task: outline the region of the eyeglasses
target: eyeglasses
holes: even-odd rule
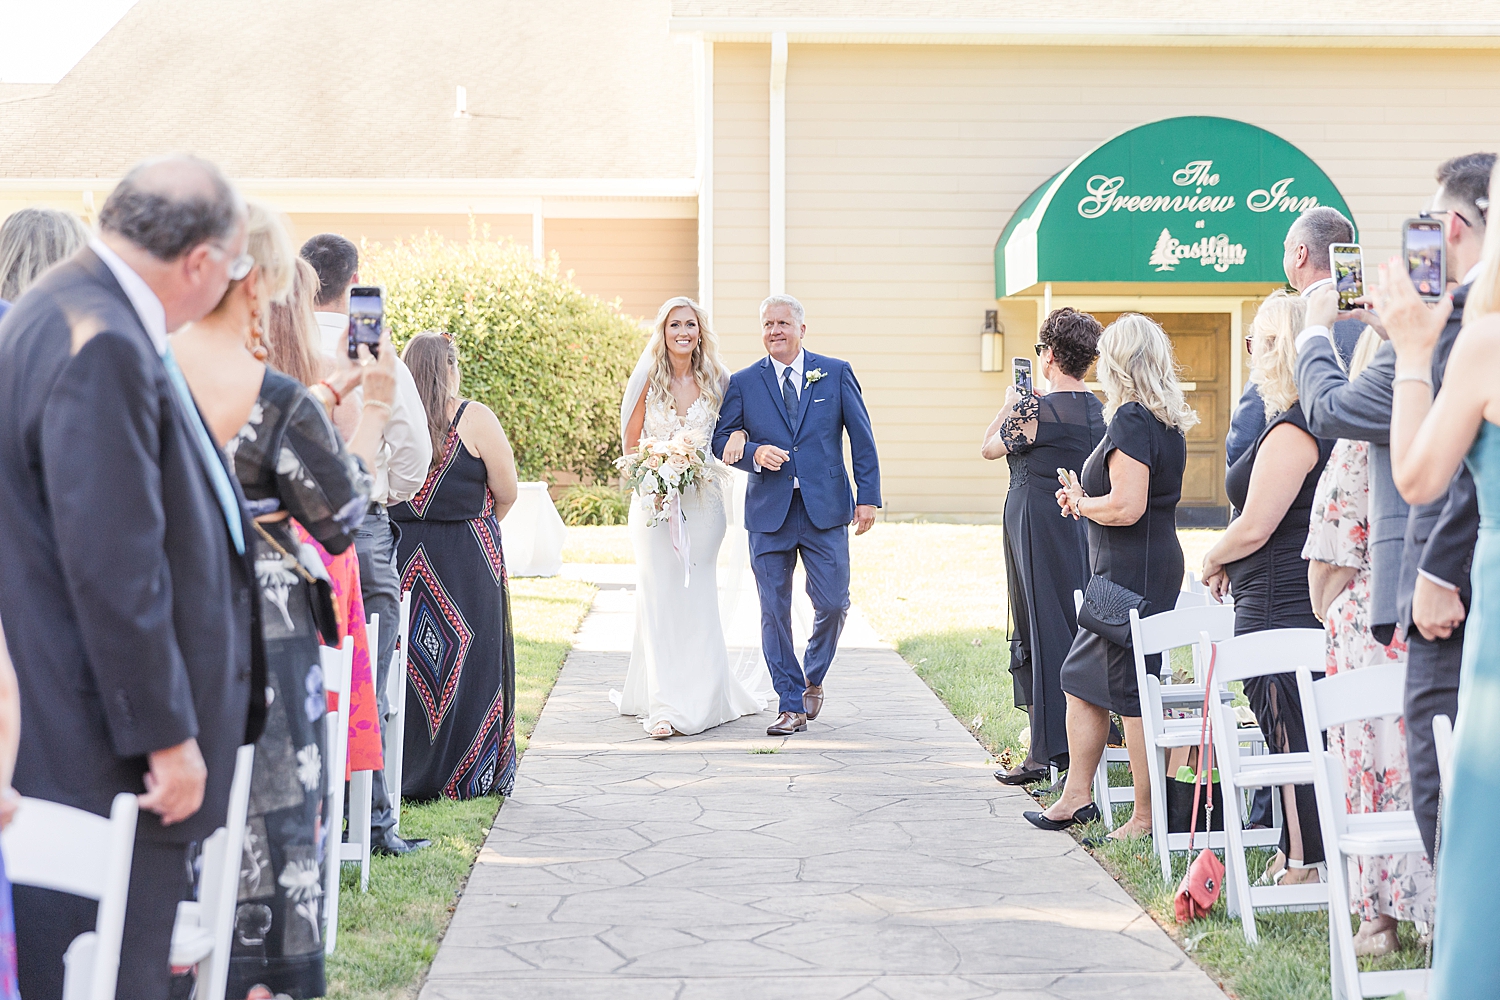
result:
[[[1463,214],[1456,210],[1430,210],[1422,214],[1429,217],[1452,215],[1460,220],[1471,229],[1475,228],[1474,224]],[[1479,215],[1481,222],[1486,221],[1486,210],[1488,206],[1488,199],[1482,197],[1475,202],[1479,210]]]
[[[1253,334],[1244,336],[1245,346],[1247,353],[1254,354],[1253,347],[1254,336]]]
[[[1039,343],[1034,345],[1035,356],[1039,357],[1046,351],[1050,349],[1049,345]]]
[[[232,281],[243,280],[255,265],[255,260],[250,253],[246,252],[230,260],[227,270],[228,277]],[[209,244],[210,249],[222,258],[229,258],[228,251],[215,244]]]

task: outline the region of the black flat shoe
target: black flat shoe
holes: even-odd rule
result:
[[[1078,809],[1068,818],[1064,820],[1053,820],[1046,817],[1042,811],[1028,811],[1022,814],[1025,819],[1037,828],[1050,831],[1060,831],[1076,825],[1086,824],[1100,817],[1100,812],[1096,804],[1091,802]]]
[[[389,833],[383,840],[377,840],[372,846],[372,853],[385,856],[403,856],[430,846],[431,841],[424,839],[404,839],[393,833]]]
[[[1020,786],[1030,784],[1050,778],[1050,768],[1027,769],[1023,767],[1018,767],[1007,770],[999,770],[993,773],[995,777],[1000,783],[1010,786]]]

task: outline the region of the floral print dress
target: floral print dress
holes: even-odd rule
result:
[[[1303,558],[1357,570],[1352,580],[1330,605],[1325,622],[1328,649],[1326,667],[1329,675],[1370,665],[1406,660],[1406,646],[1399,637],[1383,647],[1371,633],[1371,567],[1368,548],[1369,444],[1363,441],[1339,440],[1318,482]],[[1352,814],[1409,810],[1412,804],[1404,719],[1386,718],[1346,724],[1329,729],[1329,749],[1345,761],[1347,807]],[[1352,902],[1361,918],[1368,921],[1383,915],[1428,924],[1432,919],[1434,896],[1433,870],[1422,851],[1391,857],[1355,857],[1349,862]]]

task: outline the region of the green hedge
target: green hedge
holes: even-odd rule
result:
[[[611,526],[627,524],[631,500],[629,493],[608,485],[575,485],[563,492],[557,504],[558,511],[564,523],[570,526]]]
[[[619,453],[619,400],[646,338],[640,326],[613,306],[585,293],[558,272],[556,259],[540,267],[528,248],[472,237],[466,244],[431,235],[386,246],[373,243],[362,248],[361,281],[385,286],[388,325],[399,348],[414,334],[431,328],[450,332],[459,345],[463,395],[486,403],[497,413],[513,445],[522,480],[550,480],[558,473],[573,473],[592,481],[607,481],[615,474],[611,463]]]

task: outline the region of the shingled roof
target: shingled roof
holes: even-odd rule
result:
[[[137,160],[165,151],[189,150],[214,160],[234,176],[246,178],[691,178],[695,167],[692,50],[669,34],[670,0],[270,0],[205,3],[200,0],[141,0],[58,84],[0,95],[0,178],[116,177]],[[469,116],[455,118],[455,90],[465,86]]]

